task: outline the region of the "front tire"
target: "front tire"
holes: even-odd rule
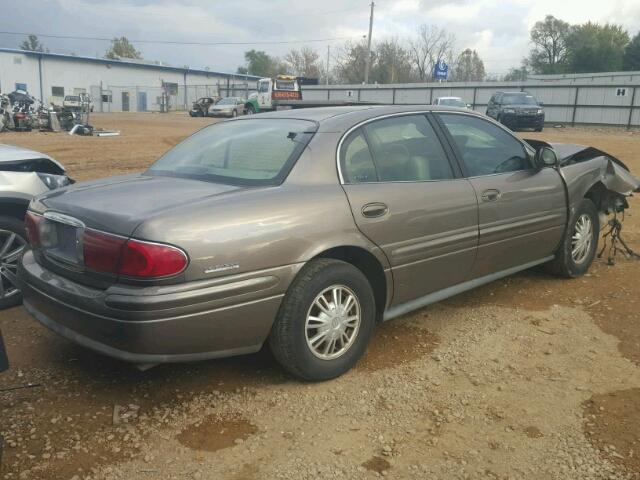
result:
[[[591,200],[583,198],[576,208],[571,217],[562,242],[556,253],[556,258],[548,264],[548,268],[553,274],[567,278],[575,278],[584,275],[588,270],[596,254],[600,228],[597,208]]]
[[[335,378],[350,370],[365,352],[375,325],[375,302],[372,289],[367,279],[361,271],[349,263],[332,259],[318,259],[307,264],[292,283],[284,299],[269,337],[269,345],[276,359],[287,371],[304,380],[319,381]]]
[[[26,244],[24,224],[16,218],[4,216],[0,216],[0,309],[3,309],[18,305],[22,302],[22,295],[20,291],[11,281],[5,273],[7,271],[15,275],[17,270],[17,265],[22,252]]]

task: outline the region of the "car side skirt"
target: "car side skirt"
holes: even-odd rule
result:
[[[383,318],[383,322],[397,317],[464,292],[513,274],[547,262],[552,260],[556,257],[552,255],[547,257],[521,265],[480,277],[429,294],[392,307],[385,311]]]

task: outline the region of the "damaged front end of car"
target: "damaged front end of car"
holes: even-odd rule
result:
[[[640,180],[634,176],[623,162],[614,156],[596,148],[572,144],[551,143],[528,139],[524,140],[536,150],[545,147],[552,148],[556,153],[558,160],[558,169],[566,185],[570,212],[583,197],[591,200],[600,213],[600,225],[603,232],[603,245],[598,255],[600,258],[608,248],[608,263],[613,266],[617,252],[621,252],[628,258],[640,259],[640,255],[633,251],[624,240],[621,235],[624,212],[629,207],[628,198],[635,192],[640,192]]]

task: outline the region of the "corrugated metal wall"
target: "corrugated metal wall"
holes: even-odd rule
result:
[[[351,85],[305,86],[302,98],[312,100],[326,99],[364,101],[388,104],[430,104],[435,98],[443,96],[457,96],[463,98],[474,110],[484,113],[491,95],[497,91],[515,91],[524,90],[534,95],[544,106],[547,122],[567,124],[600,124],[620,126],[640,126],[640,76],[636,72],[627,74],[611,74],[604,76],[536,80],[519,83],[515,82],[442,83],[376,85]]]

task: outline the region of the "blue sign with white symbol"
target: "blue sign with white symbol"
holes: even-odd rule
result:
[[[440,59],[436,64],[434,68],[434,78],[437,80],[446,80],[448,76],[448,66],[443,59]]]

